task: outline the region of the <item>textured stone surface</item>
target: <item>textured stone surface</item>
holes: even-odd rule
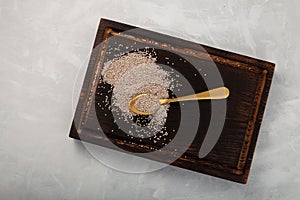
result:
[[[87,196],[91,199],[218,199],[295,199],[299,197],[300,174],[298,170],[300,166],[300,120],[300,98],[298,85],[300,85],[300,56],[299,22],[300,16],[298,9],[300,4],[297,0],[287,1],[259,1],[242,1],[230,0],[225,2],[220,0],[192,1],[122,1],[111,0],[75,1],[68,0],[59,1],[8,1],[0,0],[0,89],[2,93],[0,99],[0,199],[82,199]],[[119,172],[102,165],[91,156],[79,142],[67,137],[75,108],[74,102],[78,97],[80,85],[96,32],[100,17],[103,17],[136,25],[216,47],[271,61],[277,64],[276,70],[252,168],[247,186],[172,167],[168,167],[156,172],[141,174],[131,174]]]

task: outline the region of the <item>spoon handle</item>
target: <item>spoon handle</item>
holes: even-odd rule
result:
[[[220,87],[218,88],[217,88],[199,93],[176,98],[170,99],[161,99],[160,102],[161,105],[167,104],[173,102],[186,101],[195,100],[199,100],[216,99],[223,99],[228,97],[229,95],[229,89],[225,87]]]

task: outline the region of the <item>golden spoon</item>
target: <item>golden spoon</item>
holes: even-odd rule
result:
[[[221,87],[217,88],[199,93],[176,98],[168,99],[160,99],[159,101],[160,105],[168,104],[169,103],[183,101],[198,100],[217,99],[223,99],[228,97],[229,95],[229,89],[226,87]],[[129,106],[129,109],[133,112],[140,115],[149,115],[154,113],[149,112],[145,112],[137,109],[135,106],[136,101],[140,98],[140,97],[145,96],[150,94],[139,94],[131,99],[128,106]]]

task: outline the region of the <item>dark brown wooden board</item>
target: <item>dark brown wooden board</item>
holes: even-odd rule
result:
[[[111,135],[110,130],[114,128],[113,117],[109,115],[109,111],[96,111],[89,108],[102,99],[96,95],[98,84],[93,84],[93,80],[99,80],[100,74],[98,68],[102,68],[103,63],[107,60],[112,59],[109,55],[103,54],[97,49],[100,45],[103,53],[103,42],[107,41],[113,46],[115,40],[129,45],[133,45],[133,48],[140,48],[139,44],[145,45],[146,43],[150,47],[161,49],[161,54],[165,54],[163,50],[171,49],[187,56],[196,63],[209,70],[210,64],[205,57],[208,56],[214,61],[223,79],[225,85],[231,90],[231,94],[227,101],[227,109],[226,118],[223,130],[217,143],[211,152],[205,157],[201,159],[197,156],[200,148],[205,137],[210,117],[210,101],[198,103],[202,114],[197,134],[192,144],[182,156],[172,163],[172,165],[241,183],[246,183],[248,177],[260,127],[262,120],[275,66],[273,63],[202,45],[143,29],[138,29],[134,32],[129,32],[137,27],[105,19],[101,19],[94,44],[92,53],[76,110],[73,123],[70,132],[70,137],[117,150],[121,147],[124,150],[132,152],[146,152],[139,143],[134,144],[125,141],[129,140],[123,132],[117,130]],[[190,69],[187,63],[180,63],[180,69],[192,84],[195,92],[200,92],[206,90],[207,88],[203,80],[194,77],[195,72]],[[179,105],[174,104],[171,108],[172,116],[167,124],[171,129],[176,129],[178,125],[174,116],[181,115],[175,107]],[[166,163],[172,157],[174,152],[162,151],[159,157],[144,157]],[[100,125],[107,137],[103,137],[98,134],[95,127]],[[149,146],[154,145],[145,139],[143,146]],[[128,31],[129,37],[124,37],[123,31]],[[105,40],[111,36],[116,36],[114,40]],[[88,97],[92,99],[91,103],[87,104]],[[107,114],[104,118],[103,112]],[[112,147],[110,143],[116,144]],[[174,135],[170,135],[171,139]]]

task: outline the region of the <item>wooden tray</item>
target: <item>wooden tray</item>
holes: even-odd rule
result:
[[[143,141],[143,145],[131,143],[121,131],[117,134],[110,134],[110,130],[114,128],[113,117],[106,111],[95,113],[91,107],[95,105],[98,97],[96,92],[101,71],[104,62],[109,59],[109,55],[104,52],[109,45],[113,46],[114,40],[105,40],[114,35],[119,44],[120,42],[138,49],[140,44],[163,50],[171,50],[187,56],[195,62],[200,64],[209,71],[208,57],[214,61],[223,79],[225,85],[230,88],[231,94],[227,101],[227,112],[224,127],[220,137],[217,143],[209,154],[206,157],[199,159],[198,154],[206,134],[210,117],[210,101],[198,103],[202,114],[197,134],[193,142],[183,155],[173,162],[172,165],[241,183],[246,183],[249,173],[252,159],[273,75],[275,65],[272,63],[210,47],[198,44],[161,34],[120,23],[104,19],[101,19],[95,42],[79,100],[70,133],[70,137],[83,140],[91,143],[118,150],[120,147],[124,150],[132,152],[146,152],[142,146],[152,146],[147,141]],[[203,80],[196,79],[193,72],[191,71],[184,74],[193,85],[195,92],[205,91],[207,87]],[[167,162],[173,156],[175,152],[161,151],[161,156],[157,157],[149,156],[145,155],[144,157],[161,162]],[[100,124],[108,139],[98,134],[96,126]],[[177,128],[178,124],[171,120],[168,126],[172,128]],[[190,69],[181,62],[179,70],[188,70]],[[175,117],[181,113],[176,113],[176,104],[174,107]],[[125,30],[127,34],[122,34]],[[102,113],[106,113],[104,118]],[[116,144],[111,147],[111,143]],[[131,32],[134,29],[138,31]],[[118,129],[114,132],[118,133]]]

